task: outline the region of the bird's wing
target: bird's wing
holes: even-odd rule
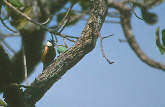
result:
[[[48,52],[48,47],[46,45],[45,47],[41,58],[42,62],[45,62],[46,60],[46,56]]]

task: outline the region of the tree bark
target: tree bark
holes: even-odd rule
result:
[[[75,44],[75,45],[70,48],[65,52],[62,54],[49,66],[37,77],[35,81],[31,84],[32,88],[27,89],[24,93],[24,97],[26,101],[27,104],[29,104],[33,105],[43,97],[44,95],[53,84],[58,80],[71,68],[75,65],[87,54],[93,49],[95,48],[96,42],[101,28],[103,23],[104,23],[105,17],[107,13],[107,7],[105,1],[106,0],[91,0],[91,9],[90,16],[86,25],[81,35],[81,36]]]

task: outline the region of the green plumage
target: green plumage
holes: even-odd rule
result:
[[[8,0],[11,4],[17,8],[20,8],[24,6],[24,4],[18,0]]]
[[[67,48],[63,46],[59,46],[57,49],[57,52],[60,54],[66,51],[67,49]]]

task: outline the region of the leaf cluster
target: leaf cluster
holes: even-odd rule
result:
[[[156,44],[161,54],[164,54],[165,52],[165,29],[164,29],[161,31],[162,35],[162,44],[160,41],[160,35],[159,31],[160,33],[160,29],[159,26],[156,30],[156,34],[155,32],[156,38]]]

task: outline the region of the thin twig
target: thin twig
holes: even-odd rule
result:
[[[118,39],[120,43],[127,42],[127,40],[119,39]]]
[[[113,34],[106,36],[102,37],[102,39],[105,39],[110,37],[114,35]]]
[[[26,85],[30,84],[28,82],[27,72],[27,68],[26,57],[24,45],[23,43],[23,56],[24,68],[24,73],[25,81]]]
[[[63,41],[66,48],[68,48],[68,46],[64,38],[63,37]]]
[[[57,31],[60,29],[61,27],[62,29],[61,30],[62,33],[62,30],[63,29],[64,29],[64,28],[66,24],[65,19],[66,21],[65,17],[62,19],[64,21],[60,22],[62,23],[58,25],[56,29],[46,27],[45,25],[44,27],[45,22],[43,23],[39,23],[31,19],[30,17],[23,13],[19,10],[6,0],[3,0],[5,4],[11,8],[16,12],[25,18],[32,23],[38,25],[43,29],[44,29],[49,32],[51,33],[55,33],[53,34],[58,35],[71,41],[74,41],[69,39],[70,38],[74,38],[69,36],[65,36]],[[73,5],[72,3],[70,10],[69,8],[67,13],[69,14],[73,6]],[[69,16],[67,15],[65,16],[67,17]],[[50,21],[45,21],[48,22]]]
[[[66,14],[63,18],[62,20],[58,25],[58,26],[53,27],[55,28],[50,27],[50,28],[43,27],[46,28],[47,31],[56,35],[60,35],[61,37],[61,32],[63,31],[69,20],[69,15],[70,17],[69,13],[70,14],[72,7],[73,9],[74,4],[73,3],[69,9],[68,9]],[[59,32],[59,30],[60,30],[60,31]]]
[[[72,42],[76,42],[73,40],[69,38],[77,39],[80,37],[71,36],[59,33],[56,34]]]
[[[15,7],[10,3],[6,0],[3,0],[5,4],[11,8],[16,12],[25,18],[29,21],[35,24],[40,26],[45,24],[46,24],[46,22],[50,22],[49,21],[49,17],[48,20],[45,21],[45,22],[41,23],[35,21],[30,18],[32,17],[30,17],[24,13],[20,11],[20,10]],[[43,27],[45,26],[41,26]]]
[[[151,7],[160,3],[161,3],[162,0],[150,0],[150,1],[146,3],[142,2],[138,2],[137,0],[127,0],[122,2],[123,4],[130,3],[131,3],[135,6],[140,7],[151,8]]]
[[[134,10],[132,10],[132,11],[135,16],[136,17],[141,20],[144,21],[144,19],[138,16]]]
[[[115,18],[120,18],[120,15],[118,11],[113,11],[115,12],[109,12],[108,11],[107,16]]]
[[[52,39],[56,44],[58,41],[58,39],[56,35],[52,33],[50,33]]]
[[[165,70],[165,65],[152,59],[145,54],[141,49],[139,46],[139,45],[136,40],[132,30],[131,23],[131,16],[130,11],[126,11],[121,13],[123,17],[121,17],[122,26],[124,34],[128,42],[128,43],[132,49],[139,58],[139,59],[147,64],[152,67],[163,70],[164,72]]]
[[[57,36],[52,33],[50,34],[53,35],[54,35],[55,39],[56,44],[58,41],[58,40]]]
[[[8,37],[15,37],[21,35],[18,33],[10,33],[12,34],[8,33],[10,34],[2,33],[0,30],[0,38],[3,38],[4,39]]]
[[[131,1],[131,0],[128,1],[130,2],[128,2],[131,7],[130,11],[131,9],[131,11],[135,16],[136,17],[141,20],[144,21],[144,19],[138,16],[135,11],[134,8],[135,10],[136,5],[134,5]],[[127,4],[127,1],[126,2]],[[124,1],[124,3],[125,3],[125,2]]]
[[[102,54],[102,56],[106,59],[109,64],[113,64],[115,62],[111,62],[106,56],[104,52],[103,45],[103,41],[102,43],[103,39],[103,38],[99,32],[100,42],[100,46]]]
[[[74,5],[75,4],[71,4],[71,6],[68,10],[64,18],[63,19],[61,25],[60,23],[61,29],[59,32],[60,33],[63,31],[67,24],[70,18],[70,13]]]
[[[44,25],[49,23],[51,18],[49,16],[46,21],[40,24]]]
[[[105,20],[105,23],[110,23],[117,24],[121,24],[121,22],[119,21],[109,20]]]
[[[8,45],[9,44],[5,42],[3,38],[0,37],[0,41],[3,43],[6,48],[8,48],[14,55],[16,52],[16,51]]]
[[[66,38],[68,37],[69,38],[78,39],[79,37],[72,36],[63,34],[57,33],[57,35],[63,35],[65,39]]]
[[[4,27],[6,28],[10,31],[15,32],[13,33],[18,33],[18,32],[14,30],[9,27],[8,28],[8,24],[7,26],[4,21],[0,16],[0,20]]]

